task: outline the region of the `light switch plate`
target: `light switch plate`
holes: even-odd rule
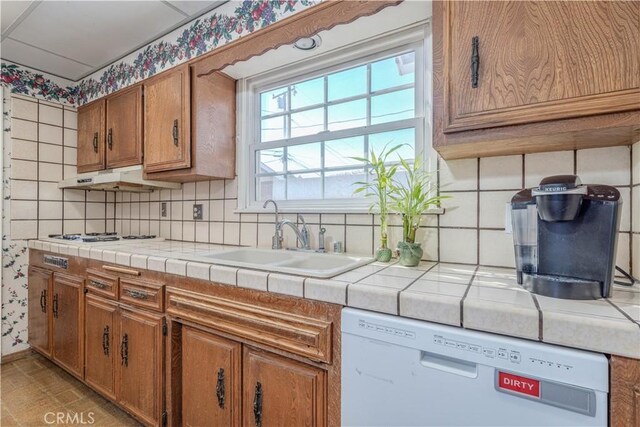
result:
[[[196,220],[202,220],[203,218],[203,204],[194,204],[193,207],[193,219]]]

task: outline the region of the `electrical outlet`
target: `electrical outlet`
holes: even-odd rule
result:
[[[193,219],[196,220],[202,220],[203,218],[203,204],[194,204],[193,207]]]
[[[167,204],[166,202],[162,202],[161,205],[161,217],[167,217]]]

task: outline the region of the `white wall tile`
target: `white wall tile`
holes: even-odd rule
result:
[[[240,228],[240,245],[244,246],[257,247],[257,223],[241,223]]]
[[[632,164],[633,184],[640,184],[640,141],[633,144],[632,149]]]
[[[77,146],[77,131],[75,130],[65,128],[63,131],[64,146],[68,147],[72,147],[76,148]]]
[[[346,226],[346,234],[344,247],[347,252],[357,254],[363,254],[368,255],[372,254],[374,250],[373,243],[373,233],[372,227],[366,226]]]
[[[225,199],[233,199],[238,197],[238,184],[236,179],[232,179],[234,180],[225,180],[225,190],[224,188]]]
[[[39,148],[39,161],[43,162],[47,162],[56,163],[62,164],[62,152],[63,154],[62,146],[42,143],[38,144]]]
[[[60,164],[43,163],[39,163],[38,167],[39,173],[39,180],[44,181],[58,182],[63,178],[62,172],[62,165]]]
[[[67,128],[73,129],[77,129],[77,113],[76,111],[68,110],[66,107],[64,110],[64,127]]]
[[[210,223],[209,232],[209,242],[211,243],[220,244],[224,243],[224,223]]]
[[[62,220],[40,220],[38,224],[39,232],[38,231],[39,237],[46,237],[52,234],[62,234]]]
[[[632,235],[632,239],[633,267],[633,276],[637,278],[640,277],[640,234],[636,233]]]
[[[631,211],[633,215],[632,220],[632,231],[640,234],[640,186],[635,186],[632,190],[632,204]]]
[[[481,265],[486,265],[502,267],[515,267],[515,259],[512,235],[502,231],[486,230],[480,230],[480,259],[479,261]]]
[[[53,126],[45,124],[40,123],[38,126],[38,141],[48,143],[62,145],[63,133],[61,127]]]
[[[38,207],[38,201],[31,201],[11,200],[10,208],[11,210],[11,217],[14,219],[37,219]]]
[[[64,147],[64,164],[75,165],[77,164],[77,149],[72,147]]]
[[[489,192],[480,192],[480,228],[505,228],[505,223],[506,207],[516,193],[513,191],[493,191]]]
[[[41,104],[39,106],[39,122],[57,126],[62,126],[63,120],[63,111],[61,107],[55,107],[47,105]]]
[[[235,245],[239,245],[240,231],[240,223],[224,222],[224,244]]]
[[[37,141],[38,137],[38,127],[37,123],[14,118],[11,121],[11,137],[13,138],[24,139],[33,141]]]
[[[440,187],[441,191],[476,190],[477,186],[478,163],[477,159],[445,160],[440,158],[439,163],[440,167],[439,171],[440,183]]]
[[[11,104],[11,112],[12,118],[17,118],[24,119],[32,121],[37,121],[38,117],[38,104],[35,102],[31,102],[23,99],[12,97]]]
[[[219,199],[221,200],[225,198],[224,193],[225,183],[224,185],[224,180],[212,180],[214,181],[210,181],[210,198],[213,199]]]
[[[632,205],[631,188],[627,187],[618,188],[621,195],[622,202],[623,202],[621,207],[622,211],[620,223],[619,231],[627,232],[631,231],[631,209]]]
[[[38,161],[38,143],[31,141],[14,139],[12,142],[11,151],[12,159],[18,159],[34,161]]]
[[[522,155],[515,155],[513,156],[489,157],[480,159],[480,181],[479,188],[482,190],[493,190],[516,189],[522,188]]]
[[[563,151],[561,152],[537,153],[525,155],[525,187],[536,187],[544,177],[556,175],[570,175],[574,173],[574,151]]]
[[[17,160],[11,160],[11,179],[38,180],[38,172],[37,163],[29,161]]]
[[[442,201],[442,205],[445,209],[445,214],[440,216],[440,225],[451,227],[476,227],[478,223],[477,213],[478,205],[478,192],[469,192],[447,193],[442,192],[441,195],[451,197]]]
[[[27,239],[32,239],[37,238],[37,229],[38,225],[36,220],[27,220],[23,221],[13,220],[11,223],[10,236],[12,240]]]
[[[63,203],[58,201],[41,201],[38,203],[39,207],[38,209],[39,213],[39,219],[62,219]]]
[[[477,264],[477,230],[453,229],[440,229],[440,262],[447,262],[460,263]]]
[[[63,190],[58,188],[57,183],[53,182],[38,182],[39,190],[39,194],[40,200],[63,200]]]
[[[15,200],[15,199],[36,200],[38,199],[38,183],[34,181],[11,180],[11,198]]]
[[[630,175],[630,147],[622,146],[617,147],[611,147],[580,150],[577,153],[577,174],[583,183],[592,184],[623,185],[629,185],[631,180]]]

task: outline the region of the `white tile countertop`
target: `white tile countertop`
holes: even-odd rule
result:
[[[612,298],[605,300],[566,300],[534,295],[518,286],[514,269],[424,262],[414,268],[406,268],[394,263],[373,263],[329,279],[318,279],[217,265],[212,262],[203,263],[200,255],[216,251],[232,249],[237,247],[173,241],[109,242],[92,247],[32,240],[28,243],[30,248],[105,261],[132,267],[157,271],[230,285],[284,294],[477,330],[640,359],[640,286],[628,287],[615,285]]]

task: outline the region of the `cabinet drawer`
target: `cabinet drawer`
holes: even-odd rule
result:
[[[164,308],[164,293],[163,291],[164,285],[160,283],[120,277],[119,296],[120,301],[125,302],[131,305],[162,312]]]
[[[289,313],[223,298],[205,295],[189,291],[167,287],[167,314],[187,320],[255,342],[270,345],[276,348],[300,355],[316,361],[331,363],[331,352],[332,322]]]
[[[118,295],[118,277],[98,271],[99,270],[87,269],[87,279],[85,285],[88,293],[99,295],[108,299],[117,299]]]

